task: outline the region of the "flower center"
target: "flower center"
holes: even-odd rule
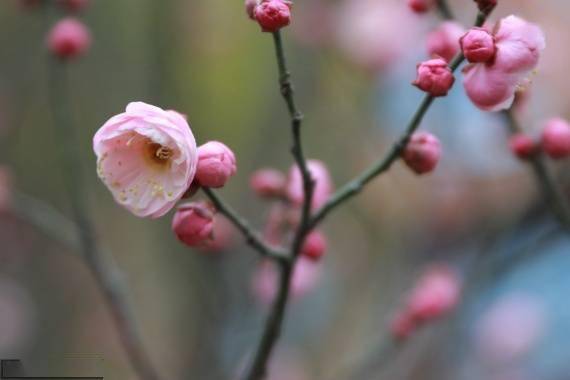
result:
[[[173,149],[163,145],[153,142],[148,141],[146,145],[145,154],[145,158],[152,163],[161,167],[168,166],[170,163],[170,159],[173,157],[174,153]]]

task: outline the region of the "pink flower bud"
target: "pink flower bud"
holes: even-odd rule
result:
[[[453,74],[446,61],[441,58],[436,58],[418,64],[417,69],[417,77],[413,84],[421,90],[428,93],[433,96],[436,97],[446,96],[448,92],[451,88],[455,80]]]
[[[268,198],[279,197],[283,195],[286,182],[284,174],[278,170],[272,169],[260,169],[253,173],[250,179],[250,186],[257,195],[264,198]]]
[[[227,146],[220,142],[214,141],[210,141],[198,147],[198,161],[196,174],[196,178],[200,185],[207,187],[218,188],[223,187],[230,177],[234,175],[237,171],[235,155]]]
[[[540,148],[538,143],[534,139],[527,135],[523,133],[519,133],[510,137],[509,142],[509,146],[512,153],[517,157],[521,159],[527,159],[538,153]]]
[[[496,48],[494,38],[490,32],[483,28],[473,28],[460,39],[461,47],[467,61],[474,63],[478,63],[487,62],[493,59],[495,54]]]
[[[434,4],[434,0],[408,0],[408,5],[414,12],[419,13],[424,13],[431,9],[432,8]]]
[[[91,41],[91,37],[88,29],[83,23],[73,18],[67,18],[58,22],[51,30],[48,36],[47,43],[49,50],[57,57],[64,59],[74,58],[83,54],[89,48]]]
[[[245,0],[245,7],[246,13],[250,18],[251,19],[255,19],[254,12],[256,7],[259,3],[259,0]]]
[[[315,230],[308,234],[302,247],[301,252],[302,255],[312,260],[316,261],[320,259],[324,254],[326,250],[327,246],[327,242],[325,236],[319,231]]]
[[[423,322],[429,321],[440,317],[448,313],[455,307],[459,300],[461,289],[461,284],[458,276],[450,267],[443,265],[436,265],[427,269],[420,278],[412,292],[408,301],[408,310],[415,320]]]
[[[206,243],[212,237],[214,213],[208,204],[203,202],[191,202],[183,205],[179,207],[174,216],[172,223],[172,229],[180,241],[188,246],[193,247],[200,246]]]
[[[261,27],[263,32],[274,32],[290,24],[291,18],[290,7],[291,9],[291,2],[283,0],[263,0],[254,10],[254,17]]]
[[[402,157],[407,166],[417,174],[420,175],[433,171],[439,162],[441,155],[441,145],[437,137],[427,132],[416,132],[411,137],[402,154]]]
[[[465,32],[464,28],[460,23],[449,21],[447,21],[440,24],[440,26],[429,34],[427,40],[427,51],[430,56],[438,56],[443,58],[450,63],[452,59],[460,50],[459,40]]]
[[[570,154],[570,126],[566,120],[559,118],[554,118],[547,121],[547,122],[543,130],[542,137],[542,147],[547,155],[554,159],[560,159],[568,157]]]
[[[328,199],[332,193],[333,187],[331,179],[327,168],[324,163],[318,160],[308,160],[307,163],[308,169],[315,184],[312,201],[312,209],[316,209],[322,206]],[[304,196],[303,182],[302,177],[297,165],[293,165],[290,170],[286,192],[287,197],[292,204],[296,206],[300,206],[303,204]]]
[[[70,12],[78,12],[84,10],[89,4],[90,0],[58,0],[58,5]]]

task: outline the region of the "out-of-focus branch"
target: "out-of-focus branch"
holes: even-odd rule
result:
[[[567,199],[557,186],[551,171],[550,171],[543,155],[539,153],[528,158],[528,163],[532,170],[538,186],[544,197],[549,207],[558,220],[565,229],[570,229],[570,207]],[[508,129],[512,135],[523,132],[522,128],[518,122],[512,110],[508,110],[503,112]]]
[[[228,219],[242,234],[245,237],[247,244],[257,251],[263,256],[280,261],[288,259],[288,255],[269,246],[261,237],[258,232],[254,230],[244,218],[243,218],[225,202],[223,200],[216,192],[209,188],[203,187],[202,190],[210,200],[218,211]]]
[[[71,111],[67,79],[66,64],[62,61],[51,61],[49,76],[49,97],[51,109],[53,113],[54,127],[58,143],[57,149],[62,168],[65,172],[65,178],[67,190],[72,210],[74,223],[79,237],[79,246],[82,252],[84,260],[94,277],[98,286],[106,301],[120,336],[123,345],[133,367],[140,379],[147,380],[158,380],[159,377],[143,347],[141,338],[135,326],[134,316],[129,305],[125,289],[121,281],[118,269],[107,262],[97,246],[94,234],[94,229],[89,218],[84,199],[86,193],[84,188],[80,160],[79,145],[75,138],[75,128],[70,119]]]

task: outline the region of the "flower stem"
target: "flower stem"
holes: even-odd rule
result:
[[[141,339],[135,326],[134,317],[127,300],[127,295],[117,268],[109,264],[104,258],[102,252],[98,249],[94,234],[94,229],[89,218],[84,198],[86,193],[84,188],[80,161],[81,153],[75,137],[75,130],[70,118],[71,114],[70,100],[68,89],[66,65],[63,61],[51,61],[49,76],[49,94],[51,109],[53,114],[54,128],[59,147],[58,151],[62,169],[65,171],[65,180],[74,220],[79,236],[79,242],[84,259],[108,305],[119,334],[121,341],[133,367],[141,380],[158,380],[159,376],[150,363],[148,356],[143,348]]]
[[[288,256],[284,253],[276,250],[266,244],[256,231],[251,227],[247,221],[243,218],[216,194],[212,189],[205,187],[201,188],[205,194],[211,201],[217,210],[227,218],[235,227],[239,229],[246,239],[247,244],[259,252],[263,256],[274,259],[278,261],[287,260]]]

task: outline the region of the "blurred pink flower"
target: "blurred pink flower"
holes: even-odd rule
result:
[[[545,42],[542,30],[537,26],[515,16],[510,16],[499,21],[495,28],[494,35],[496,46],[496,52],[493,61],[467,65],[464,71],[464,86],[468,96],[477,107],[486,111],[497,111],[510,108],[514,100],[516,91],[518,87],[528,82],[528,76],[538,63],[541,51],[545,48]]]
[[[546,122],[542,132],[541,143],[545,153],[553,159],[562,159],[568,157],[570,154],[570,124],[565,120],[561,118],[552,118]]]
[[[456,306],[459,301],[461,290],[461,281],[458,275],[453,269],[446,265],[441,264],[431,266],[426,269],[417,282],[408,299],[407,307],[414,320],[423,321],[428,321],[442,316],[448,313]]]
[[[490,363],[497,364],[509,362],[529,352],[538,342],[545,330],[546,324],[546,317],[544,307],[538,299],[524,294],[512,294],[496,301],[481,318],[476,327],[476,337],[478,350],[481,356]]]
[[[333,186],[328,169],[324,163],[318,160],[307,160],[307,166],[312,178],[315,182],[311,208],[317,209],[323,205],[329,198],[333,190]],[[290,169],[286,191],[288,199],[293,205],[300,206],[302,205],[304,198],[303,182],[300,170],[298,169],[297,165],[293,165]]]
[[[234,175],[237,170],[235,154],[223,143],[216,141],[210,141],[198,147],[198,162],[195,177],[199,184],[206,187],[218,188],[223,187],[230,177]]]
[[[393,2],[385,0],[347,0],[338,8],[334,31],[337,31],[337,39],[340,49],[356,64],[366,69],[374,72],[383,70],[397,61],[412,48],[418,30],[417,21],[409,11],[398,2]],[[394,37],[397,30],[397,38]]]
[[[178,113],[171,111],[165,111],[157,107],[140,102],[128,104],[126,112],[110,118],[96,133],[93,140],[93,146],[97,159],[97,169],[98,175],[112,193],[117,202],[139,217],[159,217],[167,213],[185,193],[194,178],[198,156],[194,137],[186,120]]]
[[[295,2],[294,6],[296,11],[295,20],[291,26],[291,31],[298,42],[309,47],[318,47],[329,43],[333,40],[335,9],[335,4],[330,0],[305,0],[301,2]]]
[[[268,260],[264,260],[258,264],[252,279],[252,291],[257,300],[264,304],[270,304],[276,295],[279,279],[278,269],[275,263]],[[320,277],[320,265],[307,258],[299,257],[295,266],[290,289],[290,295],[293,299],[302,297],[315,287]]]
[[[445,21],[438,26],[435,30],[428,34],[427,41],[427,47],[428,55],[432,57],[438,56],[450,62],[452,59],[460,50],[459,40],[465,32],[465,28],[459,23],[451,21]]]
[[[267,168],[265,169],[259,169],[252,174],[250,178],[250,187],[258,196],[266,198],[277,198],[283,196],[286,180],[285,175],[280,171],[275,169]]]
[[[91,36],[87,27],[81,21],[70,17],[65,19],[58,21],[51,30],[48,35],[47,40],[48,49],[56,56],[63,59],[75,58],[85,53],[91,44]]]

